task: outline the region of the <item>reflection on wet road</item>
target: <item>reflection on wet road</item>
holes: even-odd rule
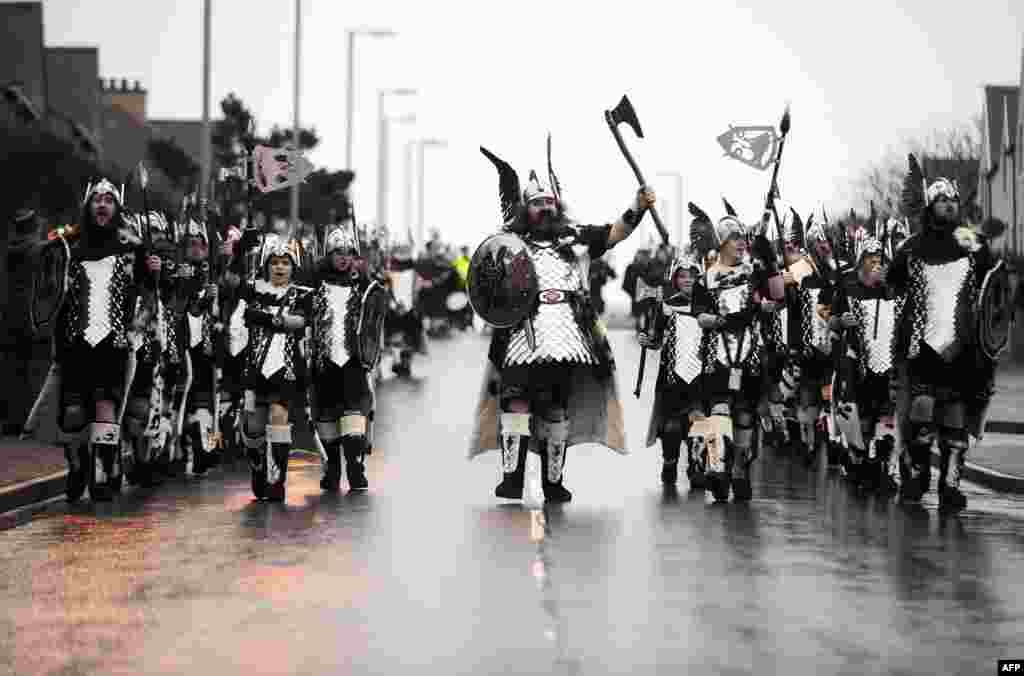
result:
[[[564,674],[661,673],[680,666],[689,673],[890,674],[993,673],[997,659],[1024,656],[1024,501],[973,488],[970,509],[955,518],[938,515],[933,498],[915,509],[855,493],[822,469],[809,471],[788,458],[769,455],[759,460],[754,501],[748,505],[713,505],[681,488],[678,496],[662,495],[659,450],[640,448],[651,398],[623,400],[633,454],[624,458],[589,446],[570,453],[566,478],[575,500],[560,509],[498,504],[492,493],[498,475],[497,457],[464,460],[486,345],[481,338],[465,336],[433,344],[415,382],[386,381],[381,387],[377,448],[369,463],[371,490],[367,495],[325,496],[319,491],[319,464],[303,456],[293,457],[287,505],[254,504],[243,467],[197,482],[126,495],[111,506],[54,506],[19,527],[0,532],[0,674],[480,674],[497,673]],[[622,384],[632,380],[639,351],[625,332],[612,334]]]

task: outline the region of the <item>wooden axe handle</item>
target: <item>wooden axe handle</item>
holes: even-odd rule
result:
[[[634,173],[641,187],[648,186],[640,169],[625,143],[619,130],[616,122],[610,111],[605,111],[605,117],[606,121],[613,134],[618,146]],[[669,244],[669,235],[655,207],[651,206],[649,210],[664,244]]]

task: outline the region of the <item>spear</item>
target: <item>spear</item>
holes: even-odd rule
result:
[[[784,245],[781,222],[779,218],[775,204],[775,198],[778,193],[778,175],[785,143],[791,124],[791,117],[788,103],[780,122],[780,130],[781,136],[778,149],[776,153],[770,187],[766,200],[765,210],[771,212],[775,220],[779,250],[784,252]],[[783,255],[783,267],[788,271],[789,267]]]

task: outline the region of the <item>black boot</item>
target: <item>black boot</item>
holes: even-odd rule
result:
[[[121,477],[116,473],[117,457],[119,447],[111,444],[92,444],[92,479],[90,487],[90,497],[95,502],[108,502],[112,500],[115,493],[119,491],[120,486],[117,480]]]
[[[501,444],[503,479],[495,489],[495,497],[513,500],[521,500],[523,495],[525,476],[526,455],[528,451],[530,436],[510,434],[501,436]]]
[[[565,454],[564,441],[561,448],[552,449],[550,441],[546,449],[541,454],[541,460],[543,476],[542,487],[546,503],[561,504],[570,502],[572,498],[571,492],[563,486],[563,472],[565,461]],[[557,480],[550,479],[557,470]]]
[[[682,427],[676,420],[666,420],[661,437],[663,464],[661,472],[661,483],[666,486],[675,486],[678,480],[678,462],[680,458],[682,442]]]
[[[959,511],[965,508],[967,504],[967,499],[960,489],[960,481],[966,448],[966,443],[956,440],[941,442],[941,452],[942,456],[939,483],[939,508],[945,511]]]
[[[661,479],[663,485],[670,486],[675,486],[678,480],[678,458],[675,460],[664,460],[661,472]]]
[[[706,461],[704,445],[700,439],[691,437],[686,441],[688,458],[687,469],[687,476],[690,485],[690,489],[696,491],[701,491],[707,488],[706,475]]]
[[[912,443],[906,457],[902,457],[900,462],[901,476],[900,497],[902,501],[911,502],[919,502],[930,484],[930,457],[927,464],[922,465],[918,460],[922,454]],[[930,443],[926,450],[930,454]]]
[[[266,451],[264,438],[253,438],[245,437],[246,455],[251,475],[251,486],[254,497],[260,500],[265,499],[267,494],[266,465]]]
[[[75,502],[81,499],[89,483],[90,455],[87,446],[79,441],[65,444],[65,456],[68,462],[68,471],[66,487],[66,497],[69,502]]]
[[[267,429],[267,434],[270,456],[267,461],[266,466],[267,485],[266,498],[272,502],[284,502],[288,465],[291,448],[291,425],[280,426],[270,425]]]
[[[204,475],[211,466],[209,460],[208,453],[205,448],[206,442],[204,438],[204,430],[199,422],[195,421],[189,425],[188,434],[191,442],[192,464],[192,471],[193,475],[200,477]]]
[[[733,455],[731,471],[731,480],[734,502],[746,502],[752,498],[752,487],[750,478],[751,454],[750,448],[739,447],[732,443]]]
[[[334,493],[338,492],[340,487],[341,471],[341,438],[326,442],[324,445],[327,456],[327,461],[323,476],[320,483],[321,488],[326,491]]]
[[[365,470],[366,440],[360,436],[350,436],[342,438],[346,463],[346,473],[351,491],[364,491],[368,489],[368,481]]]

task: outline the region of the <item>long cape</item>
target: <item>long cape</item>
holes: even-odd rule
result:
[[[597,368],[580,367],[573,369],[573,381],[567,414],[570,425],[568,446],[592,443],[602,445],[618,454],[627,455],[623,412],[618,393],[615,371],[611,370],[607,376],[599,377]],[[500,380],[500,370],[489,359],[485,372],[475,412],[474,429],[468,456],[471,459],[481,454],[499,449],[498,431]]]

